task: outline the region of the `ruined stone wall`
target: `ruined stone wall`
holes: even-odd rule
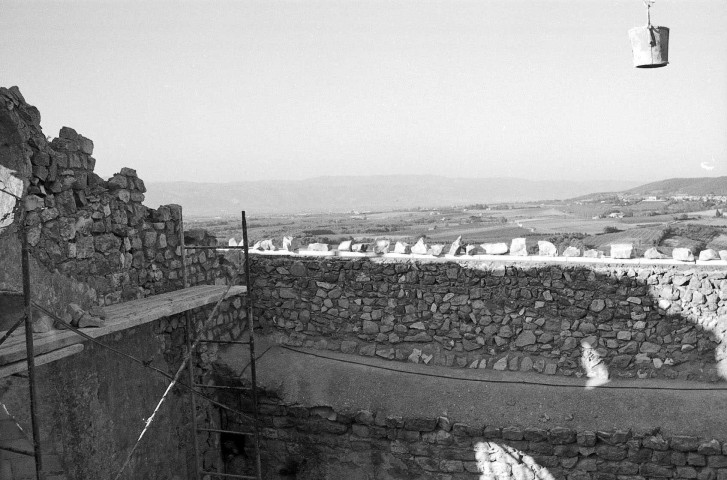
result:
[[[152,209],[143,205],[145,185],[133,169],[125,168],[106,181],[94,173],[93,141],[64,126],[56,139],[49,141],[40,129],[40,112],[24,100],[18,88],[0,88],[0,287],[0,331],[6,330],[21,314],[16,297],[22,290],[21,253],[21,228],[26,228],[30,252],[31,287],[33,300],[64,316],[68,303],[76,303],[86,309],[94,305],[108,305],[182,288],[181,208],[175,204]],[[166,387],[168,380],[103,348],[86,342],[84,352],[38,368],[40,431],[48,479],[113,478]],[[175,390],[161,411],[124,479],[191,478],[191,437],[189,397],[183,390]],[[98,340],[174,374],[181,360],[185,341],[185,316],[178,315]],[[198,337],[236,340],[244,332],[246,312],[240,297],[223,301],[219,314],[206,324],[212,305],[191,311]],[[210,250],[188,250],[187,261],[190,285],[229,283],[234,275],[221,256]],[[30,432],[27,380],[12,377],[0,379],[0,401],[18,419],[25,432]],[[11,479],[35,478],[32,459],[5,452],[0,452],[0,478],[13,468]],[[216,436],[200,437],[207,468],[217,466],[220,451]],[[202,344],[197,357],[200,384],[206,381],[209,362],[214,358],[217,346]],[[215,246],[217,241],[204,230],[185,231],[185,244]],[[215,423],[216,412],[203,402],[198,402],[200,417]],[[2,418],[0,437],[5,439],[7,419]]]
[[[0,88],[0,129],[3,145],[0,149],[0,186],[23,199],[16,203],[11,194],[0,192],[5,220],[0,232],[0,250],[4,268],[0,269],[0,290],[21,291],[20,250],[20,227],[25,226],[32,257],[32,274],[35,299],[62,314],[63,304],[74,302],[86,307],[93,304],[106,305],[182,288],[182,269],[180,240],[181,206],[169,205],[153,209],[143,205],[145,185],[133,169],[125,168],[106,181],[94,173],[93,142],[70,128],[64,126],[57,137],[49,142],[41,130],[39,110],[25,102],[18,88]],[[219,282],[227,278],[218,256],[209,251],[188,251],[191,285]],[[216,240],[204,231],[189,231],[185,242],[198,245],[216,245]]]
[[[727,378],[725,363],[727,343],[727,270],[718,267],[598,265],[475,263],[448,261],[419,261],[372,259],[351,260],[256,255],[252,261],[256,312],[285,344],[405,361],[463,368],[533,371],[551,375],[582,375],[583,342],[590,344],[614,377],[659,377],[715,381]]]
[[[344,412],[325,407],[307,407],[287,404],[273,397],[262,398],[262,431],[261,452],[268,478],[305,480],[364,479],[408,480],[421,479],[455,480],[466,479],[492,480],[497,479],[640,480],[662,478],[727,480],[727,444],[726,440],[689,435],[665,435],[656,428],[645,431],[635,431],[628,428],[599,431],[583,430],[560,426],[512,426],[497,424],[475,424],[459,423],[457,418],[417,416],[416,411],[405,417],[388,415],[384,411],[353,410]],[[228,427],[244,428],[231,422]],[[238,467],[246,463],[239,458]],[[248,444],[248,455],[253,455]]]

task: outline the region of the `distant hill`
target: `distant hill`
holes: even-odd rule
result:
[[[674,178],[650,183],[636,187],[626,191],[625,193],[641,194],[646,195],[661,195],[666,196],[683,194],[688,195],[705,195],[709,194],[720,195],[727,195],[727,177],[723,176],[721,177],[676,178]]]
[[[433,175],[382,175],[378,176],[339,176],[319,177],[297,181],[266,181],[223,183],[165,182],[147,182],[146,204],[153,207],[163,204],[176,203],[182,205],[186,215],[203,216],[214,216],[234,214],[244,209],[251,214],[288,213],[364,210],[384,210],[419,207],[436,207],[467,204],[562,199],[602,191],[619,191],[634,187],[636,182],[599,180],[579,182],[573,181],[535,181],[513,178],[451,178]]]

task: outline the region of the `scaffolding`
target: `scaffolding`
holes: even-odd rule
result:
[[[254,341],[255,336],[250,274],[246,214],[241,211],[241,224],[244,245],[219,247],[185,245],[183,217],[180,216],[179,233],[182,261],[183,289],[190,288],[186,250],[203,249],[209,250],[240,249],[244,254],[244,275],[246,288],[244,292],[248,339],[243,340],[206,339],[196,335],[190,308],[185,308],[185,338],[187,352],[176,373],[172,376],[142,360],[103,343],[33,301],[31,287],[30,254],[24,217],[20,220],[22,277],[23,287],[23,316],[11,326],[0,339],[1,346],[21,324],[25,325],[25,353],[28,376],[30,417],[33,452],[8,446],[0,445],[0,449],[14,453],[34,457],[36,479],[45,480],[39,430],[35,347],[33,338],[32,311],[36,309],[48,315],[55,323],[93,343],[110,350],[163,376],[171,381],[126,459],[116,477],[120,478],[169,392],[177,385],[188,391],[191,410],[195,464],[194,475],[195,480],[202,478],[232,478],[262,480],[262,475],[260,455],[258,406]],[[198,382],[195,370],[195,352],[201,343],[248,345],[250,359],[251,387],[218,387]],[[214,434],[242,435],[254,439],[254,475],[244,475],[204,470],[201,460],[197,435],[202,432]],[[197,401],[198,397],[241,418],[250,421],[250,429],[245,431],[226,430],[200,427],[198,423]],[[252,416],[222,403],[198,389],[233,388],[252,392]],[[230,281],[226,290],[219,298],[203,327],[210,323],[235,282],[240,276],[239,272]],[[180,375],[186,369],[188,373],[188,384],[179,382]]]
[[[196,400],[194,395],[190,395],[190,403],[192,411],[193,439],[194,443],[196,480],[200,480],[200,474],[212,477],[261,480],[261,465],[259,445],[258,410],[256,372],[254,342],[254,333],[252,301],[252,291],[250,278],[249,257],[246,216],[244,211],[241,211],[241,222],[243,237],[243,247],[229,245],[228,249],[244,249],[244,274],[247,287],[246,304],[248,331],[248,341],[230,340],[208,340],[192,337],[194,332],[190,310],[185,311],[187,333],[186,338],[188,352],[193,356],[199,343],[232,344],[248,345],[250,356],[251,390],[253,413],[253,427],[251,431],[238,431],[199,427],[197,421],[197,415]],[[253,437],[255,458],[254,463],[255,476],[222,473],[208,471],[204,469],[201,461],[197,435],[202,432],[220,435],[224,434],[248,437]],[[194,357],[189,362],[188,374],[189,384],[194,388],[220,388],[247,391],[245,387],[226,387],[197,383],[194,365]],[[214,249],[218,247],[188,246],[184,243],[183,226],[183,219],[180,227],[183,264],[186,264],[186,249]],[[183,273],[184,289],[189,286],[188,273],[185,267]]]

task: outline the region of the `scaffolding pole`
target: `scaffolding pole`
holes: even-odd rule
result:
[[[29,400],[32,436],[36,475],[38,480],[44,480],[43,468],[39,429],[37,415],[37,392],[34,351],[32,316],[32,298],[30,272],[29,251],[27,235],[27,231],[23,217],[21,228],[22,243],[21,254],[21,263],[23,282],[24,312],[25,318],[25,331],[27,366],[29,383]]]
[[[261,462],[259,442],[258,406],[256,372],[256,366],[254,346],[254,334],[253,301],[249,262],[249,245],[247,231],[246,212],[242,210],[241,214],[243,237],[244,250],[245,278],[247,290],[247,315],[249,335],[249,341],[251,376],[253,407],[253,423],[256,470],[259,479],[261,476]]]
[[[194,387],[233,390],[248,390],[243,388],[228,388],[214,385],[210,386],[196,383],[194,368],[194,350],[199,343],[230,344],[248,344],[251,361],[251,373],[253,409],[253,419],[252,432],[246,432],[222,429],[202,428],[198,426],[196,416],[196,404],[192,402],[196,470],[195,479],[200,480],[200,475],[224,478],[235,478],[261,480],[262,476],[259,441],[258,408],[256,384],[254,345],[254,332],[249,261],[246,215],[242,210],[241,215],[241,223],[243,238],[243,246],[205,246],[185,245],[183,223],[180,221],[180,244],[182,248],[183,279],[185,288],[189,287],[186,250],[243,250],[244,256],[245,280],[247,289],[245,306],[247,315],[249,337],[248,341],[232,340],[224,340],[193,338],[194,330],[191,320],[190,312],[186,312],[187,316],[187,344],[190,357],[189,372],[189,383]],[[255,463],[255,476],[206,471],[201,464],[200,452],[197,435],[200,432],[252,436],[254,441]],[[240,277],[238,272],[236,278]]]
[[[197,434],[198,427],[197,424],[197,407],[195,395],[190,395],[191,418],[192,422],[194,454],[195,463],[194,470],[194,476],[195,480],[200,480],[200,472],[203,468],[200,464],[199,444]],[[188,367],[188,382],[190,386],[194,387],[195,383],[194,374],[194,357],[192,353],[193,344],[192,340],[193,332],[193,324],[191,316],[191,311],[185,311],[186,339],[187,352],[190,356],[190,361]],[[184,234],[184,224],[183,215],[180,214],[179,233],[179,240],[181,247],[183,288],[189,288],[189,283],[187,269],[187,259]]]

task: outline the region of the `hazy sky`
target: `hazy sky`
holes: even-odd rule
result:
[[[94,140],[97,171],[108,176],[123,166],[133,167],[147,181],[180,180],[215,181],[304,178],[322,175],[437,173],[449,176],[589,179],[600,178],[647,181],[677,176],[727,175],[727,2],[723,0],[658,0],[652,11],[653,23],[671,27],[670,66],[658,69],[633,69],[627,29],[646,23],[642,0],[294,1],[181,2],[135,1],[42,2],[0,1],[0,86],[18,85],[28,101],[40,108],[45,135],[55,136],[64,124]],[[707,171],[699,166],[714,159],[715,168]]]

